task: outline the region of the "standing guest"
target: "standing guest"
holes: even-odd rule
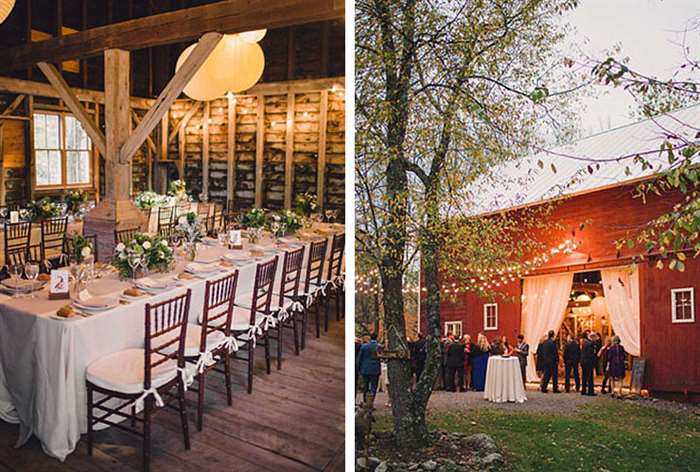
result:
[[[565,378],[565,392],[570,392],[570,384],[571,376],[573,376],[575,383],[575,390],[579,393],[580,387],[579,366],[581,358],[581,349],[578,342],[569,334],[567,337],[566,344],[564,350]]]
[[[454,334],[449,334],[451,342],[447,349],[446,363],[447,383],[446,389],[453,392],[457,391],[457,385],[459,385],[459,391],[464,392],[464,367],[465,347],[463,343],[454,339]],[[455,373],[457,377],[455,382]]]
[[[535,353],[536,369],[537,374],[539,378],[542,378],[544,374],[544,361],[543,348],[544,344],[547,339],[547,334],[545,333],[539,342]]]
[[[425,366],[427,350],[426,341],[424,336],[422,333],[418,333],[418,340],[414,343],[415,366],[416,383],[418,382],[421,376]]]
[[[464,334],[462,342],[465,346],[464,367],[464,387],[465,391],[468,391],[470,387],[471,377],[471,366],[469,361],[470,357],[469,356],[471,349],[472,344],[471,342],[471,338],[468,334]]]
[[[449,336],[445,336],[441,339],[440,346],[440,364],[439,381],[440,385],[439,388],[445,389],[447,388],[446,377],[446,354],[449,341]]]
[[[607,363],[608,365],[606,373],[611,379],[611,388],[612,396],[616,397],[615,388],[619,386],[618,397],[622,395],[622,386],[625,373],[625,361],[626,353],[623,346],[621,345],[619,336],[615,335],[612,339],[611,345],[607,351]]]
[[[541,386],[541,390],[543,393],[547,393],[548,385],[551,378],[552,381],[553,393],[559,393],[558,382],[558,369],[559,355],[558,348],[555,341],[555,332],[550,330],[547,336],[547,340],[543,343],[542,352],[544,374]]]
[[[601,387],[601,393],[604,394],[612,392],[611,385],[608,385],[609,379],[610,381],[608,370],[608,351],[612,344],[612,338],[608,337],[604,346],[599,350],[598,355],[599,360],[597,364],[601,366],[603,373],[603,381]]]
[[[495,356],[497,355],[501,355],[505,354],[505,347],[502,345],[500,337],[496,337],[493,341],[491,345],[491,355]]]
[[[363,344],[360,349],[356,361],[357,367],[364,380],[364,402],[371,408],[373,408],[374,402],[374,398],[376,395],[381,367],[378,354],[384,348],[377,341],[377,333],[372,333],[369,342]]]
[[[524,387],[526,384],[526,368],[528,360],[529,350],[529,345],[525,342],[523,333],[517,336],[517,343],[513,351],[514,354],[517,355],[520,365],[521,374]]]
[[[603,346],[602,336],[596,332],[591,332],[596,335],[595,348],[596,356],[598,356],[598,360],[595,365],[595,369],[596,375],[601,375],[602,369],[602,360],[599,354]]]
[[[490,349],[489,343],[486,337],[483,333],[479,333],[477,337],[477,344],[473,345],[470,351],[470,362],[472,366],[472,388],[476,391],[483,391],[485,386],[486,371]]]
[[[359,367],[356,362],[355,369],[355,395],[357,398],[359,383],[359,379],[360,375],[359,371]],[[359,337],[355,337],[355,359],[357,359],[362,345],[362,341]]]
[[[582,377],[582,386],[581,395],[595,396],[594,389],[594,368],[597,361],[597,357],[595,343],[597,336],[595,333],[590,333],[588,337],[583,339],[583,346],[581,354]]]
[[[502,335],[500,338],[500,343],[503,348],[504,352],[504,355],[508,355],[508,356],[512,355],[513,349],[511,345],[509,343],[506,335]]]

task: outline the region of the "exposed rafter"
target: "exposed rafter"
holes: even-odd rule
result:
[[[265,28],[275,28],[341,18],[344,14],[344,0],[227,0],[221,2],[154,15],[86,30],[73,34],[25,44],[12,48],[0,49],[0,70],[16,70],[25,69],[39,62],[51,62],[58,63],[70,59],[81,59],[99,54],[107,49],[114,48],[132,50],[193,40],[210,30],[222,33],[232,33]]]

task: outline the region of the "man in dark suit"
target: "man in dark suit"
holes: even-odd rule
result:
[[[572,374],[575,382],[575,388],[577,392],[580,390],[579,366],[581,357],[581,350],[577,341],[573,339],[571,335],[567,335],[567,341],[564,350],[565,376],[565,392],[570,392],[570,383]]]
[[[517,355],[520,365],[521,372],[523,384],[526,385],[526,368],[528,360],[529,352],[529,345],[525,342],[523,334],[519,334],[517,338],[517,344],[513,352]]]
[[[454,336],[450,334],[450,342],[447,346],[446,359],[446,375],[447,379],[446,386],[446,390],[454,392],[456,391],[456,385],[459,385],[459,390],[460,392],[464,391],[464,372],[465,346],[462,342],[455,341]],[[455,373],[457,376],[457,381],[455,385]]]
[[[597,336],[595,333],[591,333],[588,339],[584,339],[583,346],[581,353],[582,376],[583,374],[581,394],[589,396],[595,396],[594,389],[594,371],[597,361],[596,344]]]
[[[555,334],[553,330],[548,331],[547,340],[543,342],[542,351],[544,374],[541,386],[541,391],[546,394],[550,379],[552,379],[553,389],[553,393],[559,393],[558,384],[558,369],[559,355],[558,348],[555,341]]]

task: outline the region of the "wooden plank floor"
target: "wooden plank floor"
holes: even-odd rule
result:
[[[184,450],[179,419],[176,412],[165,410],[154,416],[152,470],[172,472],[189,471],[333,471],[344,471],[344,323],[332,321],[328,334],[322,334],[321,339],[307,338],[307,347],[297,358],[289,348],[285,349],[282,371],[275,370],[276,346],[272,344],[273,370],[269,376],[265,373],[263,349],[257,349],[253,395],[245,393],[245,362],[233,362],[234,404],[229,408],[226,403],[223,376],[214,372],[208,376],[203,432],[197,432],[195,424],[196,392],[188,392],[188,415],[190,419],[191,451]],[[96,433],[94,457],[88,457],[84,436],[76,450],[62,463],[45,455],[35,437],[20,449],[13,449],[19,427],[0,421],[0,471],[28,471],[35,472],[58,471],[138,471],[142,469],[140,438],[112,428]],[[292,339],[286,339],[285,346],[292,346]]]

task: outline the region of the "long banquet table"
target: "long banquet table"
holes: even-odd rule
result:
[[[78,317],[60,321],[51,317],[67,300],[48,300],[46,291],[39,292],[38,298],[10,298],[0,294],[0,418],[21,425],[17,446],[23,445],[32,434],[38,437],[45,453],[62,461],[76,448],[81,434],[87,432],[85,370],[90,363],[104,355],[127,348],[142,347],[144,340],[144,308],[146,303],[163,300],[190,288],[192,293],[189,321],[195,323],[202,309],[206,279],[196,278],[182,281],[181,286],[138,302],[132,302],[86,318]],[[253,288],[256,264],[290,249],[278,248],[270,240],[261,242],[267,254],[259,260],[251,259],[239,266],[238,293],[250,292]],[[127,281],[120,281],[115,272],[90,283],[88,288],[91,293],[98,295],[112,294],[117,295],[131,284]],[[202,246],[196,260],[210,260],[220,257],[230,250],[218,245]],[[219,278],[236,268],[223,269],[209,279]],[[178,258],[176,272],[181,272],[186,264],[185,260]],[[244,243],[242,254],[249,254],[249,245]],[[172,275],[170,274],[151,274],[152,277]],[[278,279],[282,268],[281,260],[278,269]]]

